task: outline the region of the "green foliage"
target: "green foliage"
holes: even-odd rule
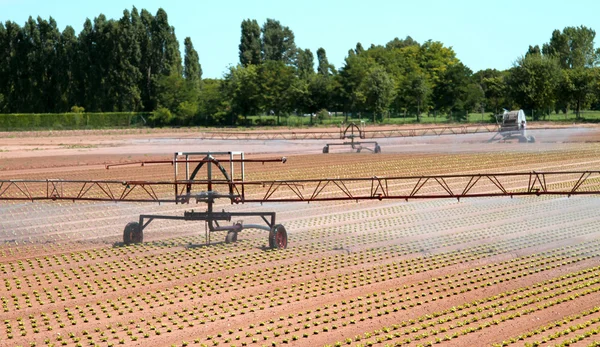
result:
[[[180,125],[188,125],[192,124],[193,118],[197,114],[198,110],[198,104],[193,102],[187,101],[182,101],[178,106],[176,113],[176,117]]]
[[[84,108],[76,105],[75,105],[71,107],[71,112],[74,113],[82,113],[86,110]]]
[[[387,113],[390,105],[394,97],[394,80],[381,66],[374,66],[369,72],[363,86],[367,104],[367,110],[373,113],[373,123],[377,120],[381,121]]]
[[[563,100],[567,100],[569,103],[573,104],[576,111],[577,118],[579,118],[582,108],[587,108],[593,100],[594,93],[597,92],[598,71],[584,68],[576,68],[569,70],[563,70],[562,79],[560,83]]]
[[[400,93],[404,98],[404,104],[408,106],[412,106],[416,108],[417,122],[420,122],[420,115],[424,105],[428,105],[432,91],[428,81],[424,75],[414,73],[407,76],[406,77],[401,85]]]
[[[170,110],[164,107],[160,107],[155,111],[152,114],[149,118],[150,123],[154,126],[159,126],[170,125],[174,118]]]
[[[182,103],[186,102],[194,104],[197,104],[199,90],[192,84],[187,81],[179,74],[174,73],[168,76],[162,76],[157,83],[158,89],[158,103],[159,107],[164,107],[175,113],[177,113]]]
[[[599,51],[594,48],[595,31],[584,26],[578,27],[565,27],[561,33],[559,30],[554,30],[549,43],[543,45],[542,52],[546,55],[556,58],[560,67],[564,69],[579,68],[587,68],[596,66],[600,57]]]
[[[54,19],[29,18],[23,27],[11,22],[0,24],[0,85],[0,92],[5,98],[1,112],[25,112],[36,113],[69,111],[72,105],[78,105],[89,111],[136,111],[144,109],[150,111],[157,107],[157,84],[159,77],[173,73],[182,73],[179,45],[175,36],[173,27],[169,25],[166,12],[159,8],[155,17],[143,9],[140,15],[134,7],[131,12],[127,10],[123,11],[123,15],[119,20],[108,19],[103,15],[85,21],[81,32],[77,35],[72,27],[67,26],[61,34]]]
[[[223,86],[223,90],[230,101],[230,112],[237,116],[243,116],[245,120],[246,116],[257,114],[260,109],[260,94],[259,67],[255,65],[249,65],[245,67],[238,65],[238,66],[230,68],[229,72],[225,77]]]
[[[467,121],[469,112],[500,112],[502,108],[522,108],[532,110],[536,118],[553,110],[567,115],[571,108],[579,115],[584,108],[600,108],[600,86],[598,82],[600,51],[594,48],[595,31],[584,26],[554,30],[547,44],[530,46],[524,55],[508,71],[484,70],[474,73],[458,60],[453,49],[437,41],[416,42],[409,35],[404,39],[395,38],[384,45],[372,45],[366,49],[359,43],[349,51],[343,67],[337,71],[328,61],[325,49],[321,46],[316,52],[318,67],[314,69],[315,58],[310,50],[296,47],[293,31],[274,19],[267,19],[261,28],[255,19],[242,20],[239,48],[240,65],[230,68],[224,78],[203,81],[199,55],[188,36],[184,41],[185,53],[183,62],[174,29],[162,8],[154,14],[134,7],[115,20],[101,16],[85,21],[79,34],[69,25],[61,33],[54,19],[29,18],[22,27],[10,20],[0,25],[0,113],[62,113],[156,111],[151,117],[154,125],[231,125],[252,123],[252,115],[273,115],[281,125],[280,118],[317,112],[323,109],[344,113],[345,117],[367,118],[374,122],[401,116],[404,121],[421,121],[432,113],[434,122],[447,116],[451,121]],[[62,116],[54,115],[43,121],[22,121],[33,126],[41,122],[47,127],[71,127],[88,126],[88,120],[67,117],[62,125],[59,120]]]
[[[556,92],[561,76],[561,71],[556,58],[540,55],[530,55],[520,59],[515,67],[511,69],[508,78],[508,83],[511,87],[512,95],[521,107],[539,110],[549,111],[556,100]],[[534,119],[539,116],[534,113]]]
[[[55,114],[51,113],[37,114],[0,114],[0,130],[4,131],[11,130],[34,130],[57,129],[86,129],[109,128],[118,128],[144,125],[144,119],[151,115],[147,113],[124,113],[114,112],[112,113],[67,113]]]
[[[329,111],[325,109],[320,109],[316,115],[318,121],[322,124],[326,119],[330,118]]]
[[[265,112],[274,114],[277,118],[277,124],[280,124],[280,116],[288,113],[292,111],[299,90],[298,86],[299,80],[296,78],[294,68],[286,64],[282,61],[269,60],[259,66],[258,71],[259,91],[260,103]]]
[[[199,62],[199,57],[197,52],[194,48],[190,37],[186,37],[184,41],[185,50],[184,63],[184,76],[189,88],[195,93],[199,92],[202,75],[202,70],[201,66]]]
[[[257,21],[248,19],[241,22],[241,36],[239,48],[239,52],[240,64],[245,67],[250,64],[257,65],[261,63],[261,42],[260,37],[261,31]]]
[[[326,53],[325,49],[321,47],[317,50],[318,66],[317,72],[322,75],[325,76],[333,75],[335,71],[335,69],[333,65],[329,64],[326,54]]]
[[[263,61],[273,61],[282,62],[288,65],[291,65],[295,59],[296,49],[294,35],[290,28],[282,25],[278,20],[268,18],[261,29],[262,35],[262,51]]]
[[[297,67],[298,75],[301,79],[308,80],[314,73],[314,58],[313,53],[308,49],[303,50],[298,51],[296,67]]]
[[[199,96],[198,107],[198,111],[193,124],[200,125],[218,124],[223,121],[224,112],[228,106],[223,97],[222,87],[223,81],[219,79],[204,79]]]
[[[506,80],[506,73],[493,69],[486,69],[478,72],[474,74],[474,79],[481,87],[484,93],[485,103],[484,107],[486,111],[491,111],[495,114],[498,114],[502,108],[512,108],[508,104],[508,88]]]

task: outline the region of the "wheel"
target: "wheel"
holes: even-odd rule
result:
[[[131,222],[126,225],[123,234],[123,241],[125,245],[135,244],[143,242],[143,231],[140,226],[139,222]]]
[[[381,153],[381,149],[379,145],[376,144],[374,148],[374,153]]]
[[[534,136],[530,136],[528,140],[530,143],[535,143],[535,138]]]
[[[329,153],[329,148],[328,146],[324,146],[323,148],[323,152],[324,154]]]
[[[522,136],[520,136],[519,139],[519,143],[527,143],[528,141],[528,139],[526,137]]]
[[[233,230],[229,230],[227,234],[225,239],[225,243],[230,244],[228,243],[233,243],[237,242],[237,236],[238,232]]]
[[[274,226],[269,235],[269,245],[271,249],[283,249],[287,248],[287,233],[283,225],[279,224]]]

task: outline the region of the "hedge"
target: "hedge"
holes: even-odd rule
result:
[[[32,114],[0,114],[0,131],[19,130],[41,130],[50,129],[54,130],[69,129],[87,129],[110,128],[120,128],[136,126],[143,126],[151,115],[151,113],[106,112],[102,113],[62,113]]]

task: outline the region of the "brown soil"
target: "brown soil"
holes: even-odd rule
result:
[[[236,244],[223,244],[224,232],[211,235],[211,245],[205,247],[205,231],[202,223],[154,220],[146,229],[144,244],[125,247],[121,244],[123,227],[141,214],[180,214],[191,208],[202,210],[205,206],[96,203],[0,203],[0,299],[4,307],[0,324],[0,347],[33,344],[160,346],[205,344],[222,346],[305,345],[362,344],[425,344],[438,338],[446,345],[481,346],[503,342],[570,316],[583,313],[597,307],[599,283],[594,282],[600,250],[600,240],[597,197],[567,198],[533,198],[515,199],[428,200],[411,202],[344,202],[309,204],[219,205],[219,209],[234,211],[274,211],[289,233],[289,248],[277,251],[267,250],[267,233],[254,229],[242,231]],[[288,156],[287,164],[277,166],[247,165],[248,177],[289,178],[415,174],[556,169],[598,170],[600,127],[536,130],[537,143],[489,142],[490,134],[381,139],[383,154],[355,153],[343,147],[327,155],[319,153],[326,140],[268,141],[196,140],[191,129],[0,133],[0,179],[51,178],[79,178],[170,179],[171,166],[127,166],[106,170],[105,164],[171,159],[175,151],[244,151],[249,158]],[[586,331],[581,330],[551,341],[557,344]],[[527,294],[541,288],[546,290],[534,295],[535,303],[527,303]],[[538,341],[551,333],[528,337],[527,341]],[[501,319],[518,311],[521,315]],[[463,323],[477,316],[477,322]],[[594,341],[593,336],[580,343]]]

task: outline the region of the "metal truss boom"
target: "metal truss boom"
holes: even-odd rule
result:
[[[561,195],[565,196],[582,195],[600,195],[600,171],[559,171],[549,172],[490,173],[474,174],[386,177],[341,178],[259,181],[244,181],[232,179],[158,181],[78,180],[47,179],[43,180],[0,180],[0,200],[13,201],[57,200],[131,202],[164,202],[187,203],[191,201],[204,202],[220,198],[227,199],[234,203],[298,202],[401,199],[405,200],[422,199],[515,196]],[[218,193],[220,187],[228,193]]]
[[[498,132],[499,126],[495,124],[469,124],[465,125],[415,128],[411,129],[365,130],[360,129],[360,138],[366,139],[404,137],[427,136],[434,136],[455,134],[491,133]],[[276,140],[341,139],[345,139],[345,132],[340,129],[340,131],[308,131],[286,132],[261,132],[253,131],[249,132],[243,131],[238,132],[234,131],[227,132],[217,131],[202,132],[198,134],[197,138],[206,139],[237,140]]]

